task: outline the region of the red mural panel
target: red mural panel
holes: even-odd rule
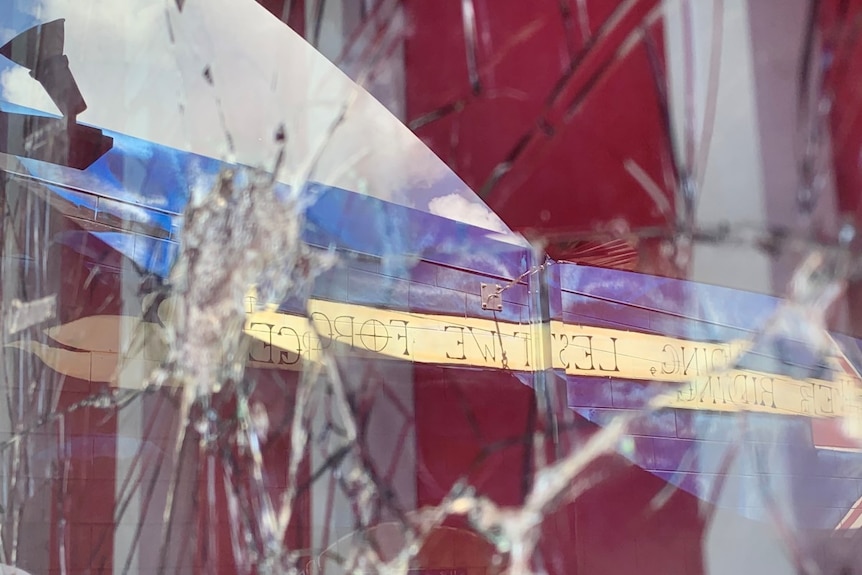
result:
[[[291,453],[291,419],[294,414],[298,373],[249,368],[248,375],[255,383],[254,391],[248,401],[254,410],[265,410],[266,420],[272,423],[273,432],[260,434],[262,491],[255,473],[255,463],[247,447],[231,444],[229,452],[212,453],[215,461],[211,487],[208,476],[208,464],[205,458],[192,457],[198,464],[197,494],[198,502],[197,518],[199,534],[211,534],[198,540],[195,570],[200,573],[216,573],[227,575],[244,572],[237,560],[233,538],[247,536],[263,557],[265,534],[259,531],[265,522],[260,515],[266,512],[268,498],[277,513],[288,482]],[[292,514],[284,540],[286,549],[301,550],[310,548],[310,511],[309,462],[307,456],[300,466],[297,481],[299,488],[296,499],[291,506]],[[223,421],[236,421],[237,400],[228,393],[214,399]],[[259,558],[252,558],[252,563],[260,562]],[[240,430],[232,430],[240,436]]]
[[[645,174],[671,205],[675,180],[663,106],[664,42],[660,19],[653,17],[660,4],[654,0],[631,1],[591,0],[585,16],[573,9],[560,11],[566,4],[551,0],[536,2],[475,2],[475,22],[464,16],[460,0],[433,2],[407,0],[403,3],[412,23],[406,42],[406,101],[409,124],[424,141],[513,228],[535,234],[549,234],[561,244],[611,221],[631,228],[669,225],[669,217],[632,174]],[[566,248],[551,246],[552,257],[566,257]]]
[[[701,542],[708,505],[682,490],[670,490],[663,480],[616,455],[597,459],[580,477],[593,479],[586,491],[545,516],[541,529],[537,567],[557,575],[611,573],[672,574],[691,575],[703,572]],[[524,441],[525,430],[536,427],[534,391],[509,374],[415,365],[415,381],[418,506],[439,504],[459,479],[467,478],[478,494],[489,498],[501,506],[520,506],[530,485],[523,480],[532,473],[533,455]],[[575,415],[576,427],[565,434],[577,445],[599,429]],[[446,523],[454,528],[470,529],[465,519]]]
[[[819,29],[822,41],[818,49],[819,57],[814,57],[812,68],[815,73],[822,69],[824,73],[824,94],[831,99],[829,121],[836,182],[840,209],[854,218],[857,227],[862,220],[862,165],[859,160],[862,149],[862,116],[859,112],[862,107],[862,42],[858,33],[858,23],[862,15],[862,0],[826,0],[819,3]]]
[[[859,22],[862,17],[862,0],[825,0],[812,4],[820,11],[814,15],[817,26],[811,37],[813,55],[810,60],[811,74],[823,73],[823,84],[821,92],[825,98],[817,107],[823,109],[823,103],[828,102],[828,123],[834,175],[839,211],[859,229],[862,224],[862,113],[862,40],[859,33]],[[862,334],[862,283],[855,281],[848,286],[849,313],[851,329],[856,334]]]
[[[99,573],[112,571],[116,501],[117,418],[114,412],[88,405],[85,400],[109,391],[107,384],[93,383],[71,377],[63,377],[55,412],[65,414],[44,428],[56,447],[41,455],[51,457],[53,470],[51,484],[53,492],[50,517],[51,537],[49,552],[51,573]],[[87,260],[73,249],[58,242],[53,244],[48,257],[59,264],[58,316],[62,323],[95,314],[118,315],[122,310],[119,270],[122,256],[95,240],[92,253],[99,261]],[[56,218],[63,231],[71,233],[79,232],[80,228],[70,219]],[[43,377],[48,381],[59,377],[46,369]],[[101,266],[94,273],[93,266]]]

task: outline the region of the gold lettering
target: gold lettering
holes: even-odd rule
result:
[[[822,393],[820,394],[823,399],[818,413],[830,415],[834,414],[834,403],[833,399],[835,390],[832,386],[820,384],[818,388]]]
[[[402,355],[409,356],[407,336],[407,328],[408,322],[404,320],[396,320],[394,319],[389,321],[390,326],[393,326],[393,324],[398,323],[403,324],[397,327],[403,330],[403,334],[396,334],[396,341],[404,340],[404,350]]]
[[[266,334],[265,341],[256,340],[262,346],[264,350],[268,350],[268,358],[264,359],[260,359],[253,356],[253,352],[254,342],[249,351],[249,357],[250,361],[273,364],[274,363],[272,357],[272,331],[275,326],[272,324],[260,322],[254,322],[249,325],[250,331],[265,332]],[[267,326],[266,330],[255,329],[256,326]]]
[[[521,332],[513,332],[513,337],[524,340],[524,356],[526,359],[524,367],[529,369],[530,365],[530,337],[529,333]]]
[[[571,364],[563,358],[563,354],[568,346],[569,342],[568,334],[560,333],[560,340],[562,344],[563,344],[558,354],[560,363],[563,365],[564,369],[569,369]]]
[[[728,356],[727,351],[721,348],[717,348],[712,351],[711,358],[712,360],[711,371],[719,371],[724,370],[727,366],[728,360]],[[716,360],[716,355],[720,355],[722,357],[718,360]]]
[[[681,386],[677,393],[678,400],[686,402],[690,402],[694,401],[695,397],[695,389],[693,381],[690,380]],[[684,397],[683,394],[684,390],[688,392],[688,397]]]
[[[612,342],[612,347],[613,367],[611,368],[604,367],[600,361],[599,365],[599,369],[603,371],[612,372],[619,372],[620,370],[618,366],[617,349],[616,345],[617,343],[617,337],[611,337],[608,339]]]
[[[333,321],[332,325],[334,330],[333,339],[334,341],[338,342],[342,340],[349,340],[347,344],[351,347],[354,347],[354,316],[341,315],[336,317]],[[343,331],[339,328],[339,324],[345,324],[346,322],[349,327],[349,330]]]
[[[282,337],[287,333],[292,334],[296,341],[296,347],[295,358],[290,362],[290,351],[284,349],[280,352],[279,359],[279,364],[284,365],[289,365],[296,364],[300,359],[302,351],[299,334],[293,329],[284,325],[278,330],[278,335]],[[287,348],[287,345],[279,347]]]
[[[577,338],[582,338],[586,340],[586,346],[584,349],[584,360],[589,360],[589,367],[582,367],[575,361],[574,366],[577,370],[594,371],[595,367],[593,357],[592,336],[588,335],[576,335],[571,338],[573,342]]]
[[[715,395],[713,387],[713,376],[709,376],[707,377],[703,377],[695,378],[695,381],[703,382],[703,386],[700,390],[699,397],[699,402],[704,403],[706,399],[708,393],[712,398],[712,403],[716,403]]]
[[[679,361],[674,348],[671,344],[665,344],[662,348],[663,353],[671,358],[671,363],[666,359],[662,361],[661,368],[663,374],[668,375],[677,373]]]
[[[695,373],[692,375],[701,375],[698,363],[697,352],[697,348],[692,349],[692,354],[686,362],[686,347],[681,345],[681,353],[683,366],[683,375],[687,376],[690,375],[689,372],[693,361],[695,365]]]
[[[487,346],[480,343],[472,327],[467,327],[476,345],[486,364],[488,361],[489,356],[492,361],[496,361],[496,340],[494,336],[496,332],[490,331],[492,346],[491,350]]]
[[[326,314],[319,312],[312,312],[309,316],[312,326],[316,329],[305,333],[303,338],[306,349],[310,351],[319,351],[327,349],[331,344],[331,339],[334,334],[331,321]],[[318,325],[318,324],[327,326],[325,332]]]
[[[806,414],[813,413],[814,409],[813,398],[814,400],[814,384],[803,384],[799,389],[801,398],[800,407],[800,412]]]
[[[747,376],[743,374],[736,374],[733,378],[729,387],[729,392],[728,394],[731,402],[737,404],[747,404]],[[736,393],[739,389],[740,379],[741,381],[741,393],[737,397]]]
[[[770,377],[760,377],[760,388],[761,392],[760,397],[760,405],[763,406],[769,405],[773,408],[776,408],[774,392],[774,379]],[[768,399],[769,403],[767,403],[767,395]]]
[[[460,330],[460,335],[461,339],[456,341],[456,346],[460,346],[461,356],[456,356],[450,355],[447,351],[445,355],[449,359],[464,360],[466,359],[464,343],[464,327],[448,325],[444,327],[444,332],[448,332],[450,328],[454,330]]]
[[[361,325],[359,336],[360,340],[366,349],[373,352],[382,352],[386,347],[390,338],[387,328],[383,323],[376,319],[368,319]]]

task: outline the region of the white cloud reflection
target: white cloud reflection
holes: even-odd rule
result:
[[[273,137],[277,126],[284,125],[288,136],[288,164],[281,178],[290,184],[323,148],[310,179],[351,190],[498,232],[508,230],[447,166],[389,112],[301,38],[252,0],[188,0],[181,14],[172,0],[40,0],[14,1],[10,22],[22,22],[21,12],[30,12],[37,22],[66,18],[66,53],[89,107],[81,116],[81,121],[176,148],[255,166],[271,167],[275,152]],[[46,111],[46,96],[24,70],[2,73],[3,98]],[[353,102],[344,121],[330,136],[330,129],[348,100]],[[203,75],[206,67],[212,72],[212,86]]]
[[[428,208],[431,213],[439,216],[462,221],[471,225],[503,233],[507,231],[506,226],[494,212],[478,200],[472,201],[463,195],[456,193],[452,193],[445,196],[437,197],[429,201]]]

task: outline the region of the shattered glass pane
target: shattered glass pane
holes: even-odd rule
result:
[[[489,575],[494,574],[845,574],[862,572],[862,299],[857,228],[862,220],[862,99],[860,87],[862,1],[853,0],[95,0],[9,0],[0,6],[0,133],[2,373],[0,404],[0,573],[229,573]]]

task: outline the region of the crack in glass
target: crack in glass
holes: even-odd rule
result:
[[[162,2],[154,8],[129,0],[111,9],[118,32],[112,36],[97,8],[88,14],[61,0],[15,0],[0,21],[0,44],[63,17],[66,43],[16,69],[16,56],[0,63],[0,160],[2,203],[3,407],[0,411],[0,571],[34,573],[351,573],[465,575],[556,573],[852,573],[862,570],[858,545],[862,514],[858,199],[860,137],[856,75],[862,5],[851,1],[743,2],[739,0],[552,0],[537,2],[374,0]],[[73,70],[89,109],[67,118],[40,109],[41,85],[56,103],[57,70]],[[95,82],[109,70],[122,76],[112,102]],[[83,168],[71,160],[86,145],[96,159]],[[57,24],[30,33],[48,44]]]

